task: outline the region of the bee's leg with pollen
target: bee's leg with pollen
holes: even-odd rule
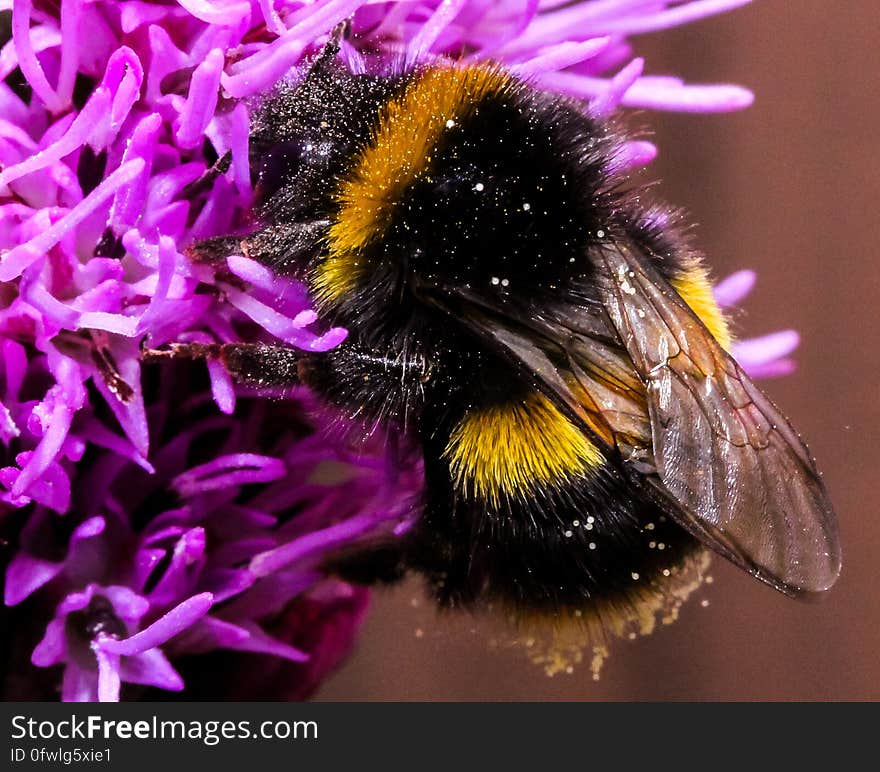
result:
[[[227,235],[197,240],[185,249],[186,256],[194,262],[215,266],[225,265],[226,258],[232,255],[242,254],[244,237],[240,236]]]
[[[225,270],[227,258],[233,255],[243,255],[271,268],[277,273],[293,275],[298,273],[316,257],[321,247],[321,240],[330,224],[324,219],[306,222],[266,226],[246,236],[227,235],[198,240],[186,249],[186,254],[191,260]]]
[[[143,349],[140,360],[147,363],[184,359],[200,359],[220,361],[235,380],[246,384],[263,387],[283,387],[294,386],[300,383],[298,368],[302,355],[293,348],[254,343],[215,343],[211,344],[197,343],[174,343],[164,349]]]
[[[277,273],[288,275],[296,274],[317,257],[321,249],[322,241],[330,224],[328,220],[316,220],[312,221],[268,226],[247,237],[242,244],[245,255],[271,268]]]

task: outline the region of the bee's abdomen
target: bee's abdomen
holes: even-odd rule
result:
[[[528,496],[520,495],[497,506],[481,498],[457,498],[450,509],[447,502],[429,502],[413,562],[427,574],[441,603],[449,605],[498,604],[527,611],[558,613],[595,610],[597,604],[621,605],[636,599],[649,588],[669,578],[698,546],[695,540],[669,519],[653,504],[614,479],[610,469],[604,468],[582,477],[565,479],[554,485],[533,485]]]
[[[541,394],[531,393],[506,403],[471,411],[453,425],[442,452],[425,454],[428,498],[420,531],[415,538],[411,562],[429,576],[439,600],[449,605],[492,603],[539,612],[568,612],[591,609],[604,600],[620,606],[643,595],[646,587],[665,581],[696,548],[696,541],[664,515],[621,461],[606,456]]]
[[[671,575],[676,568],[696,547],[694,540],[653,505],[631,490],[610,479],[609,469],[586,478],[565,481],[555,488],[535,487],[532,498],[513,503],[501,517],[493,517],[477,505],[472,510],[475,526],[487,529],[487,596],[520,608],[554,612],[591,608],[604,601],[622,601],[639,595],[645,587]]]

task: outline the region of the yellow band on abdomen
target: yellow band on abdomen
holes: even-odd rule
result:
[[[603,462],[603,457],[598,448],[540,392],[533,392],[520,401],[471,411],[458,424],[450,437],[444,455],[448,460],[456,488],[462,493],[496,504],[505,497],[533,496],[534,486],[552,486],[582,475]]]

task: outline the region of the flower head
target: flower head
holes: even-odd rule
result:
[[[199,694],[304,697],[348,650],[364,610],[365,593],[325,574],[323,557],[381,529],[406,529],[420,477],[417,464],[390,474],[381,447],[357,452],[317,428],[303,390],[276,401],[234,385],[220,364],[174,363],[147,369],[140,362],[141,343],[271,340],[313,351],[333,348],[346,331],[320,326],[303,286],[239,254],[216,266],[192,261],[185,250],[194,240],[247,228],[252,194],[248,149],[250,101],[318,52],[337,23],[350,18],[354,35],[342,43],[341,58],[355,71],[441,56],[498,60],[540,87],[582,99],[598,115],[626,106],[704,112],[744,108],[752,95],[737,85],[689,85],[678,79],[644,74],[644,60],[633,57],[630,37],[729,10],[746,0],[596,0],[570,3],[557,0],[429,0],[418,2],[247,0],[180,0],[170,3],[0,0],[0,531],[5,574],[3,619],[9,696],[118,699],[122,689],[136,697],[145,688],[183,690],[182,664]],[[739,345],[738,355],[760,375],[783,373],[797,337],[787,333]],[[197,677],[208,654],[231,658],[226,683]],[[751,279],[741,273],[718,287],[720,302],[737,302]],[[646,164],[657,152],[650,142],[633,141],[623,163]]]

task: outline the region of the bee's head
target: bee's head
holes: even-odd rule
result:
[[[386,102],[395,87],[395,79],[353,74],[336,63],[323,63],[299,83],[283,81],[253,111],[250,141],[250,154],[257,200],[256,207],[261,219],[276,226],[325,220],[336,210],[335,181],[343,177],[360,147],[367,143],[380,106]]]

